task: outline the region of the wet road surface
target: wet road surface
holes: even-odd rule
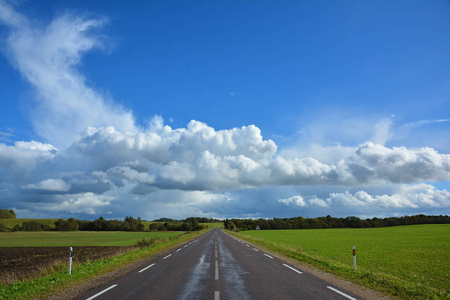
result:
[[[130,299],[178,299],[182,300],[199,299],[234,299],[238,300],[255,299],[259,300],[264,299],[363,299],[292,266],[285,262],[226,234],[220,229],[213,229],[202,236],[163,255],[155,258],[147,265],[135,270],[104,285],[91,290],[86,294],[76,298],[77,300]]]

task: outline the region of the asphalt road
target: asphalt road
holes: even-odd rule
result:
[[[102,300],[129,299],[208,299],[213,300],[234,299],[239,300],[254,299],[258,300],[267,299],[363,299],[288,264],[224,233],[221,229],[213,229],[197,239],[156,258],[147,265],[133,271],[105,285],[92,290],[76,299]]]

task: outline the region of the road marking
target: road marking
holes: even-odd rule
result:
[[[273,257],[269,255],[264,253],[264,255],[272,259],[273,259]]]
[[[180,248],[175,251],[178,252],[182,250],[182,248]]]
[[[189,245],[187,244],[183,247],[185,248]]]
[[[162,259],[165,259],[171,256],[173,254],[170,254],[166,256]]]
[[[214,300],[220,300],[220,292],[219,291],[215,291],[214,294]]]
[[[334,287],[327,286],[327,288],[343,296],[348,299],[353,300],[358,300],[338,290],[333,288]]]
[[[138,273],[140,273],[155,265],[155,263],[152,264],[139,271]]]
[[[215,280],[219,280],[219,273],[218,262],[219,261],[215,260]]]
[[[259,250],[255,248],[252,249],[256,251],[259,252]]]
[[[302,274],[302,272],[286,264],[284,264],[282,265],[300,274]]]
[[[113,288],[114,288],[118,285],[116,284],[114,285],[113,285],[106,289],[94,295],[87,299],[85,300],[91,300],[110,290]]]
[[[217,258],[217,250],[215,250],[215,258]]]

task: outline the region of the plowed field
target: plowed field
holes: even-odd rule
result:
[[[0,282],[7,284],[17,280],[24,280],[44,274],[50,270],[68,269],[69,255],[69,247],[0,247]],[[73,247],[73,263],[90,261],[112,257],[127,252],[134,247],[91,246]]]

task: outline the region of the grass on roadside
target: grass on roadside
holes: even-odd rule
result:
[[[0,285],[0,299],[44,299],[61,291],[66,288],[79,284],[100,275],[105,274],[119,268],[135,262],[162,251],[174,245],[185,241],[191,239],[204,233],[204,231],[200,232],[193,232],[163,239],[161,237],[159,243],[133,251],[112,258],[80,264],[73,264],[72,275],[68,275],[67,268],[56,273],[41,277],[21,282],[17,282],[7,285]]]

